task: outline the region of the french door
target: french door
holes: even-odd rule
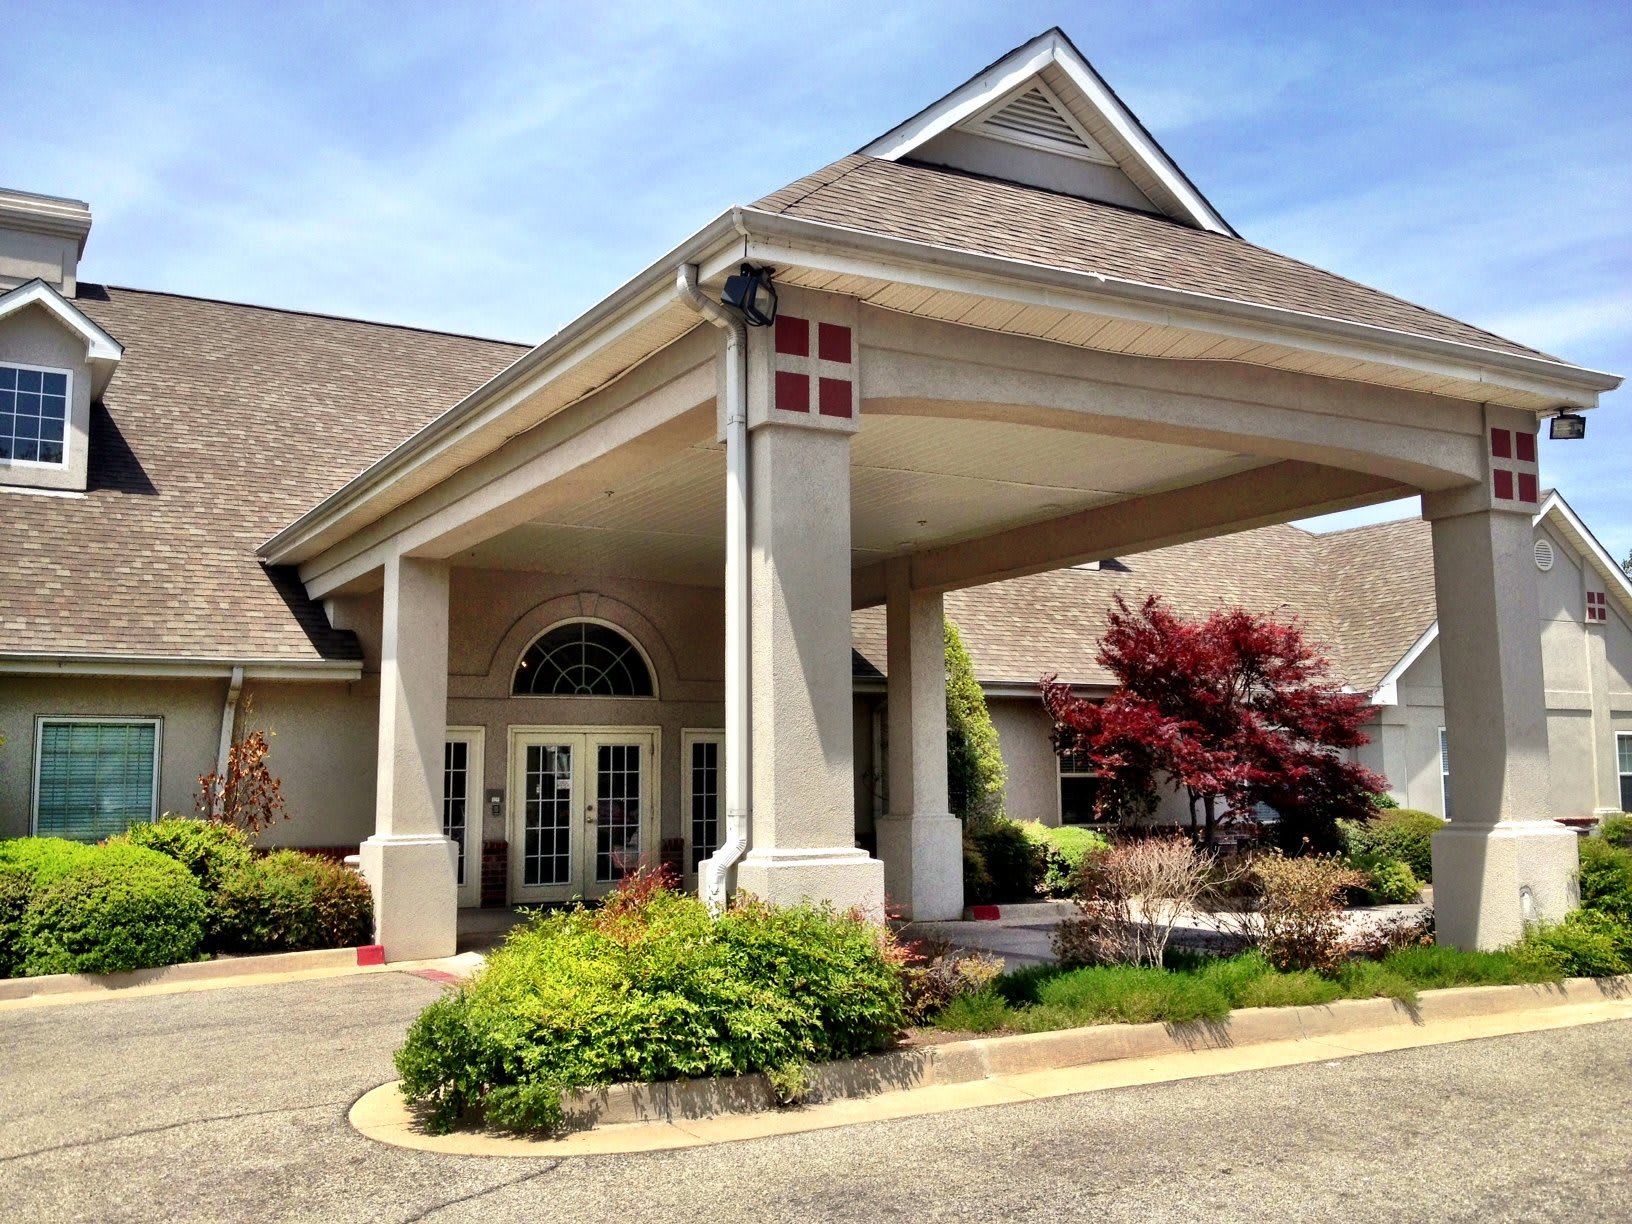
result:
[[[481,886],[482,805],[484,729],[480,727],[448,727],[444,749],[443,820],[444,834],[454,841],[458,849],[456,876],[458,904],[463,907],[479,906]]]
[[[512,903],[560,901],[604,895],[640,866],[657,863],[656,728],[512,728],[510,739],[510,890]]]

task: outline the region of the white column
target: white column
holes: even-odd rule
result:
[[[1439,942],[1465,948],[1494,949],[1518,941],[1528,921],[1557,921],[1576,905],[1577,835],[1550,819],[1550,770],[1532,520],[1537,493],[1533,443],[1516,442],[1517,434],[1535,427],[1534,417],[1490,407],[1486,412],[1492,471],[1483,490],[1424,496],[1424,513],[1431,519],[1454,824],[1435,836],[1433,850],[1435,911]]]
[[[883,865],[855,846],[850,591],[849,433],[771,420],[751,431],[751,646],[753,811],[750,850],[738,867],[737,888],[779,905],[815,899],[883,915]]]
[[[360,861],[374,896],[376,936],[388,960],[413,960],[453,955],[457,940],[456,845],[442,833],[442,799],[447,697],[448,637],[448,567],[444,562],[392,556],[385,565],[375,832],[360,848]]]
[[[885,865],[885,892],[892,912],[920,921],[958,919],[963,909],[961,822],[948,811],[946,684],[942,595],[911,590],[908,561],[892,562],[887,574],[887,687],[889,812],[876,823],[879,855]]]

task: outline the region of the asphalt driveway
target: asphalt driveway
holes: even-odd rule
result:
[[[619,1221],[996,1220],[1604,1220],[1632,1218],[1632,1022],[1604,1024],[653,1155],[543,1161],[444,1157],[380,1146],[352,1132],[344,1118],[356,1096],[391,1077],[390,1054],[410,1019],[441,987],[408,974],[384,974],[0,1012],[0,1216],[10,1220]]]

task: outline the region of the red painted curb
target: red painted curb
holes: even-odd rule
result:
[[[995,905],[975,905],[970,908],[971,919],[979,921],[989,920],[994,921],[1000,919],[1000,908]]]
[[[361,966],[385,965],[385,950],[383,945],[374,944],[356,947],[356,963]]]

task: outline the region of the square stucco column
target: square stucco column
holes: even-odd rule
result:
[[[1453,823],[1433,838],[1434,895],[1438,941],[1463,948],[1495,949],[1519,940],[1528,921],[1558,921],[1577,904],[1577,835],[1549,818],[1550,770],[1532,517],[1539,497],[1533,417],[1489,407],[1486,422],[1492,469],[1483,490],[1424,496],[1424,513],[1431,519]]]
[[[442,798],[447,696],[448,638],[448,569],[445,563],[393,556],[385,565],[375,834],[360,845],[360,861],[373,893],[377,942],[383,944],[387,960],[413,960],[454,955],[457,935],[456,846],[442,831]]]
[[[886,894],[892,911],[918,921],[957,920],[963,911],[961,822],[948,811],[946,684],[942,595],[911,590],[907,562],[892,563],[888,576],[886,615],[889,813],[877,821],[878,856],[884,861]]]
[[[778,905],[813,900],[883,915],[883,865],[855,846],[850,595],[849,433],[770,421],[749,433],[752,477],[750,582],[752,807],[750,850],[738,867],[737,887]]]

